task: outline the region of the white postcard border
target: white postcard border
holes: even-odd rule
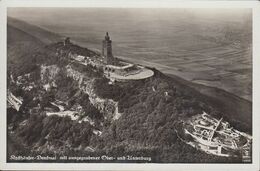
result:
[[[2,25],[0,28],[0,48],[1,52],[0,75],[0,82],[1,86],[0,91],[1,96],[0,101],[0,110],[1,114],[0,125],[1,132],[0,145],[0,169],[17,170],[17,169],[28,170],[34,170],[38,169],[43,170],[50,170],[48,169],[57,170],[156,170],[160,169],[169,170],[240,170],[259,170],[259,157],[260,149],[259,151],[260,142],[259,144],[260,128],[260,81],[260,49],[259,51],[260,43],[260,3],[255,1],[207,1],[173,1],[167,0],[163,1],[155,0],[134,0],[130,1],[124,0],[58,0],[47,0],[43,1],[37,0],[0,0],[0,22]],[[96,7],[131,8],[253,8],[253,95],[253,156],[253,160],[252,164],[180,164],[176,163],[170,164],[132,164],[106,163],[108,164],[94,163],[6,163],[6,85],[6,57],[7,55],[6,40],[7,7]]]

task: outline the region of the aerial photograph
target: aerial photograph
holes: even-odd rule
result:
[[[119,8],[55,7],[8,7],[7,12],[7,86],[6,90],[7,130],[7,152],[6,161],[10,163],[175,163],[252,163],[252,9],[248,8]]]

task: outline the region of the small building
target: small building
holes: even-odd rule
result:
[[[125,63],[121,62],[122,66],[109,65],[105,65],[103,69],[104,71],[112,73],[115,73],[119,75],[125,76],[132,73],[133,75],[133,71],[137,71],[136,72],[140,70],[137,66],[133,64]]]

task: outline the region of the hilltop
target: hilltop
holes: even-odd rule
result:
[[[36,26],[34,26],[23,21],[10,17],[8,17],[7,26],[7,49],[8,71],[12,70],[13,74],[21,74],[29,72],[35,68],[36,55],[32,55],[36,53],[41,53],[41,51],[48,43],[55,42],[61,39],[61,36],[48,31]]]
[[[8,62],[9,73],[16,73],[14,81],[10,81],[9,89],[17,96],[21,96],[24,102],[19,113],[8,109],[8,123],[14,133],[9,134],[11,144],[22,141],[20,145],[12,145],[12,148],[17,148],[17,154],[34,154],[38,152],[52,155],[53,149],[58,154],[97,155],[101,154],[151,156],[153,162],[239,162],[239,158],[226,158],[209,155],[190,147],[179,140],[175,131],[174,125],[180,118],[188,118],[204,111],[217,118],[222,117],[239,130],[251,133],[251,119],[245,120],[243,114],[233,108],[242,104],[248,107],[245,109],[249,116],[251,111],[250,104],[245,103],[237,97],[225,92],[225,99],[218,95],[223,94],[223,90],[216,90],[214,96],[209,97],[211,93],[205,93],[204,88],[184,81],[176,76],[172,77],[167,76],[154,68],[149,68],[154,71],[154,76],[148,79],[123,82],[117,82],[111,83],[109,79],[105,77],[103,71],[90,65],[85,66],[71,59],[70,52],[94,58],[101,55],[97,53],[74,44],[65,47],[62,42],[46,43],[34,35],[19,29],[20,26],[8,25],[9,34],[13,33],[19,42],[27,42],[35,45],[35,50],[29,51],[26,47],[16,52],[17,45],[11,35],[8,43],[8,54],[20,54],[20,51],[27,54],[15,57],[19,59],[17,63]],[[64,117],[50,114],[60,110],[74,112],[78,115]],[[26,65],[29,59],[35,59],[30,62],[31,69]],[[24,65],[24,69],[17,67]],[[33,25],[27,25],[24,29]],[[231,103],[225,103],[228,99]]]
[[[49,31],[45,29],[38,26],[32,25],[24,21],[16,19],[17,18],[8,17],[7,22],[8,25],[16,28],[36,38],[45,44],[48,44],[56,42],[60,40],[61,40],[62,36],[59,35],[55,33]]]

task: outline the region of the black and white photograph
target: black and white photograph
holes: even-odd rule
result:
[[[241,164],[245,165],[253,163],[253,143],[254,139],[253,126],[253,14],[252,8],[173,8],[138,8],[66,7],[7,7],[6,20],[6,163],[137,163],[178,164]]]

